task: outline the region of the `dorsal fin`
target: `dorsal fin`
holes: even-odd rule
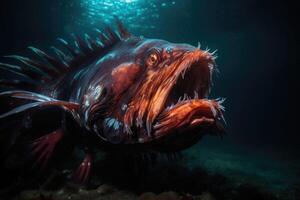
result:
[[[122,39],[127,39],[131,37],[132,36],[131,34],[119,19],[120,18],[115,17],[116,25],[117,23],[118,32],[117,32]]]
[[[41,58],[36,60],[29,58],[15,55],[11,56],[8,56],[8,58],[12,58],[19,61],[22,65],[18,66],[10,64],[1,64],[2,69],[8,67],[10,69],[5,71],[14,71],[18,74],[23,75],[38,82],[44,83],[48,81],[52,81],[57,79],[63,75],[71,71],[75,70],[88,60],[91,60],[96,57],[103,52],[109,49],[119,42],[123,40],[127,40],[131,35],[118,19],[116,18],[117,31],[115,31],[107,26],[102,33],[97,28],[97,37],[92,39],[88,34],[84,34],[83,38],[78,36],[79,35],[74,35],[74,45],[69,44],[66,40],[59,38],[58,39],[63,48],[55,47],[50,47],[54,52],[55,57],[44,51],[34,47],[29,47],[34,53]],[[0,87],[6,87],[0,83]],[[14,67],[10,67],[8,66],[16,66]]]

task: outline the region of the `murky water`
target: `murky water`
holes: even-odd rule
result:
[[[227,134],[223,141],[216,137],[206,137],[199,143],[184,152],[184,165],[190,169],[201,167],[211,173],[217,173],[223,175],[238,185],[247,183],[255,185],[278,196],[293,200],[299,198],[300,184],[299,137],[294,130],[290,130],[287,107],[285,106],[278,108],[278,105],[289,105],[286,88],[288,88],[286,77],[281,75],[289,70],[287,68],[289,57],[288,51],[289,31],[287,24],[285,5],[276,1],[243,1],[233,0],[227,1],[213,0],[83,0],[54,2],[50,1],[26,3],[9,1],[3,10],[1,18],[1,55],[7,55],[16,52],[23,52],[27,46],[47,47],[55,44],[55,38],[60,37],[71,39],[70,33],[93,33],[95,28],[101,29],[106,25],[113,25],[114,17],[119,17],[133,34],[196,45],[199,41],[204,48],[218,49],[218,57],[217,62],[220,73],[215,76],[211,97],[227,97],[225,104],[226,110],[225,116],[228,123],[227,128]],[[21,10],[16,13],[12,12],[17,8]]]

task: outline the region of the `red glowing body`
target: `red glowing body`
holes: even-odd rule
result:
[[[41,127],[30,124],[36,113],[45,112],[49,109],[55,109],[58,113],[47,115],[46,121],[55,121],[56,125],[47,133],[32,140],[32,155],[36,156],[37,164],[46,165],[56,147],[61,143],[69,143],[84,148],[87,155],[76,172],[76,180],[83,183],[87,180],[92,160],[91,151],[95,148],[106,151],[142,151],[153,150],[163,152],[172,152],[184,149],[194,144],[205,134],[223,134],[223,129],[221,123],[223,109],[219,101],[207,99],[211,83],[212,74],[215,69],[215,63],[213,54],[187,44],[175,44],[163,40],[147,39],[133,36],[118,22],[118,31],[115,32],[108,28],[104,33],[99,33],[97,39],[91,39],[87,35],[83,40],[76,36],[74,48],[61,38],[60,41],[68,52],[54,48],[58,58],[53,57],[38,49],[30,47],[36,54],[43,58],[43,62],[19,56],[9,56],[16,59],[24,65],[18,66],[0,63],[0,67],[20,77],[13,80],[2,79],[0,83],[2,87],[9,88],[0,94],[0,98],[4,105],[0,114],[0,126],[2,131],[10,132],[11,127],[5,124],[15,124],[13,130],[18,135],[25,131],[44,132]],[[5,145],[4,154],[14,145],[17,137],[9,140],[11,145]]]

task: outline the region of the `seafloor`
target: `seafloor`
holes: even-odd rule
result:
[[[88,185],[84,187],[80,187],[71,183],[66,177],[70,176],[70,171],[66,170],[54,170],[44,181],[37,185],[27,185],[26,189],[7,188],[8,196],[3,196],[4,200],[8,198],[27,200],[50,200],[81,199],[100,200],[117,199],[162,200],[175,199],[190,200],[194,199],[205,200],[272,200],[278,199],[291,200],[295,200],[299,199],[300,193],[299,175],[300,163],[295,161],[291,162],[291,158],[287,159],[272,156],[270,153],[265,152],[253,151],[250,149],[240,148],[230,145],[218,145],[219,141],[215,142],[205,140],[199,144],[184,152],[180,156],[169,158],[161,156],[153,160],[150,156],[141,160],[127,156],[116,157],[108,156],[97,161],[94,165],[92,176]],[[12,189],[11,193],[8,189]]]

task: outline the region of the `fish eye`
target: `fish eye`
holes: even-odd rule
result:
[[[150,50],[146,59],[146,63],[148,67],[149,66],[152,67],[157,65],[160,59],[160,53],[158,49],[153,49],[151,50]]]

